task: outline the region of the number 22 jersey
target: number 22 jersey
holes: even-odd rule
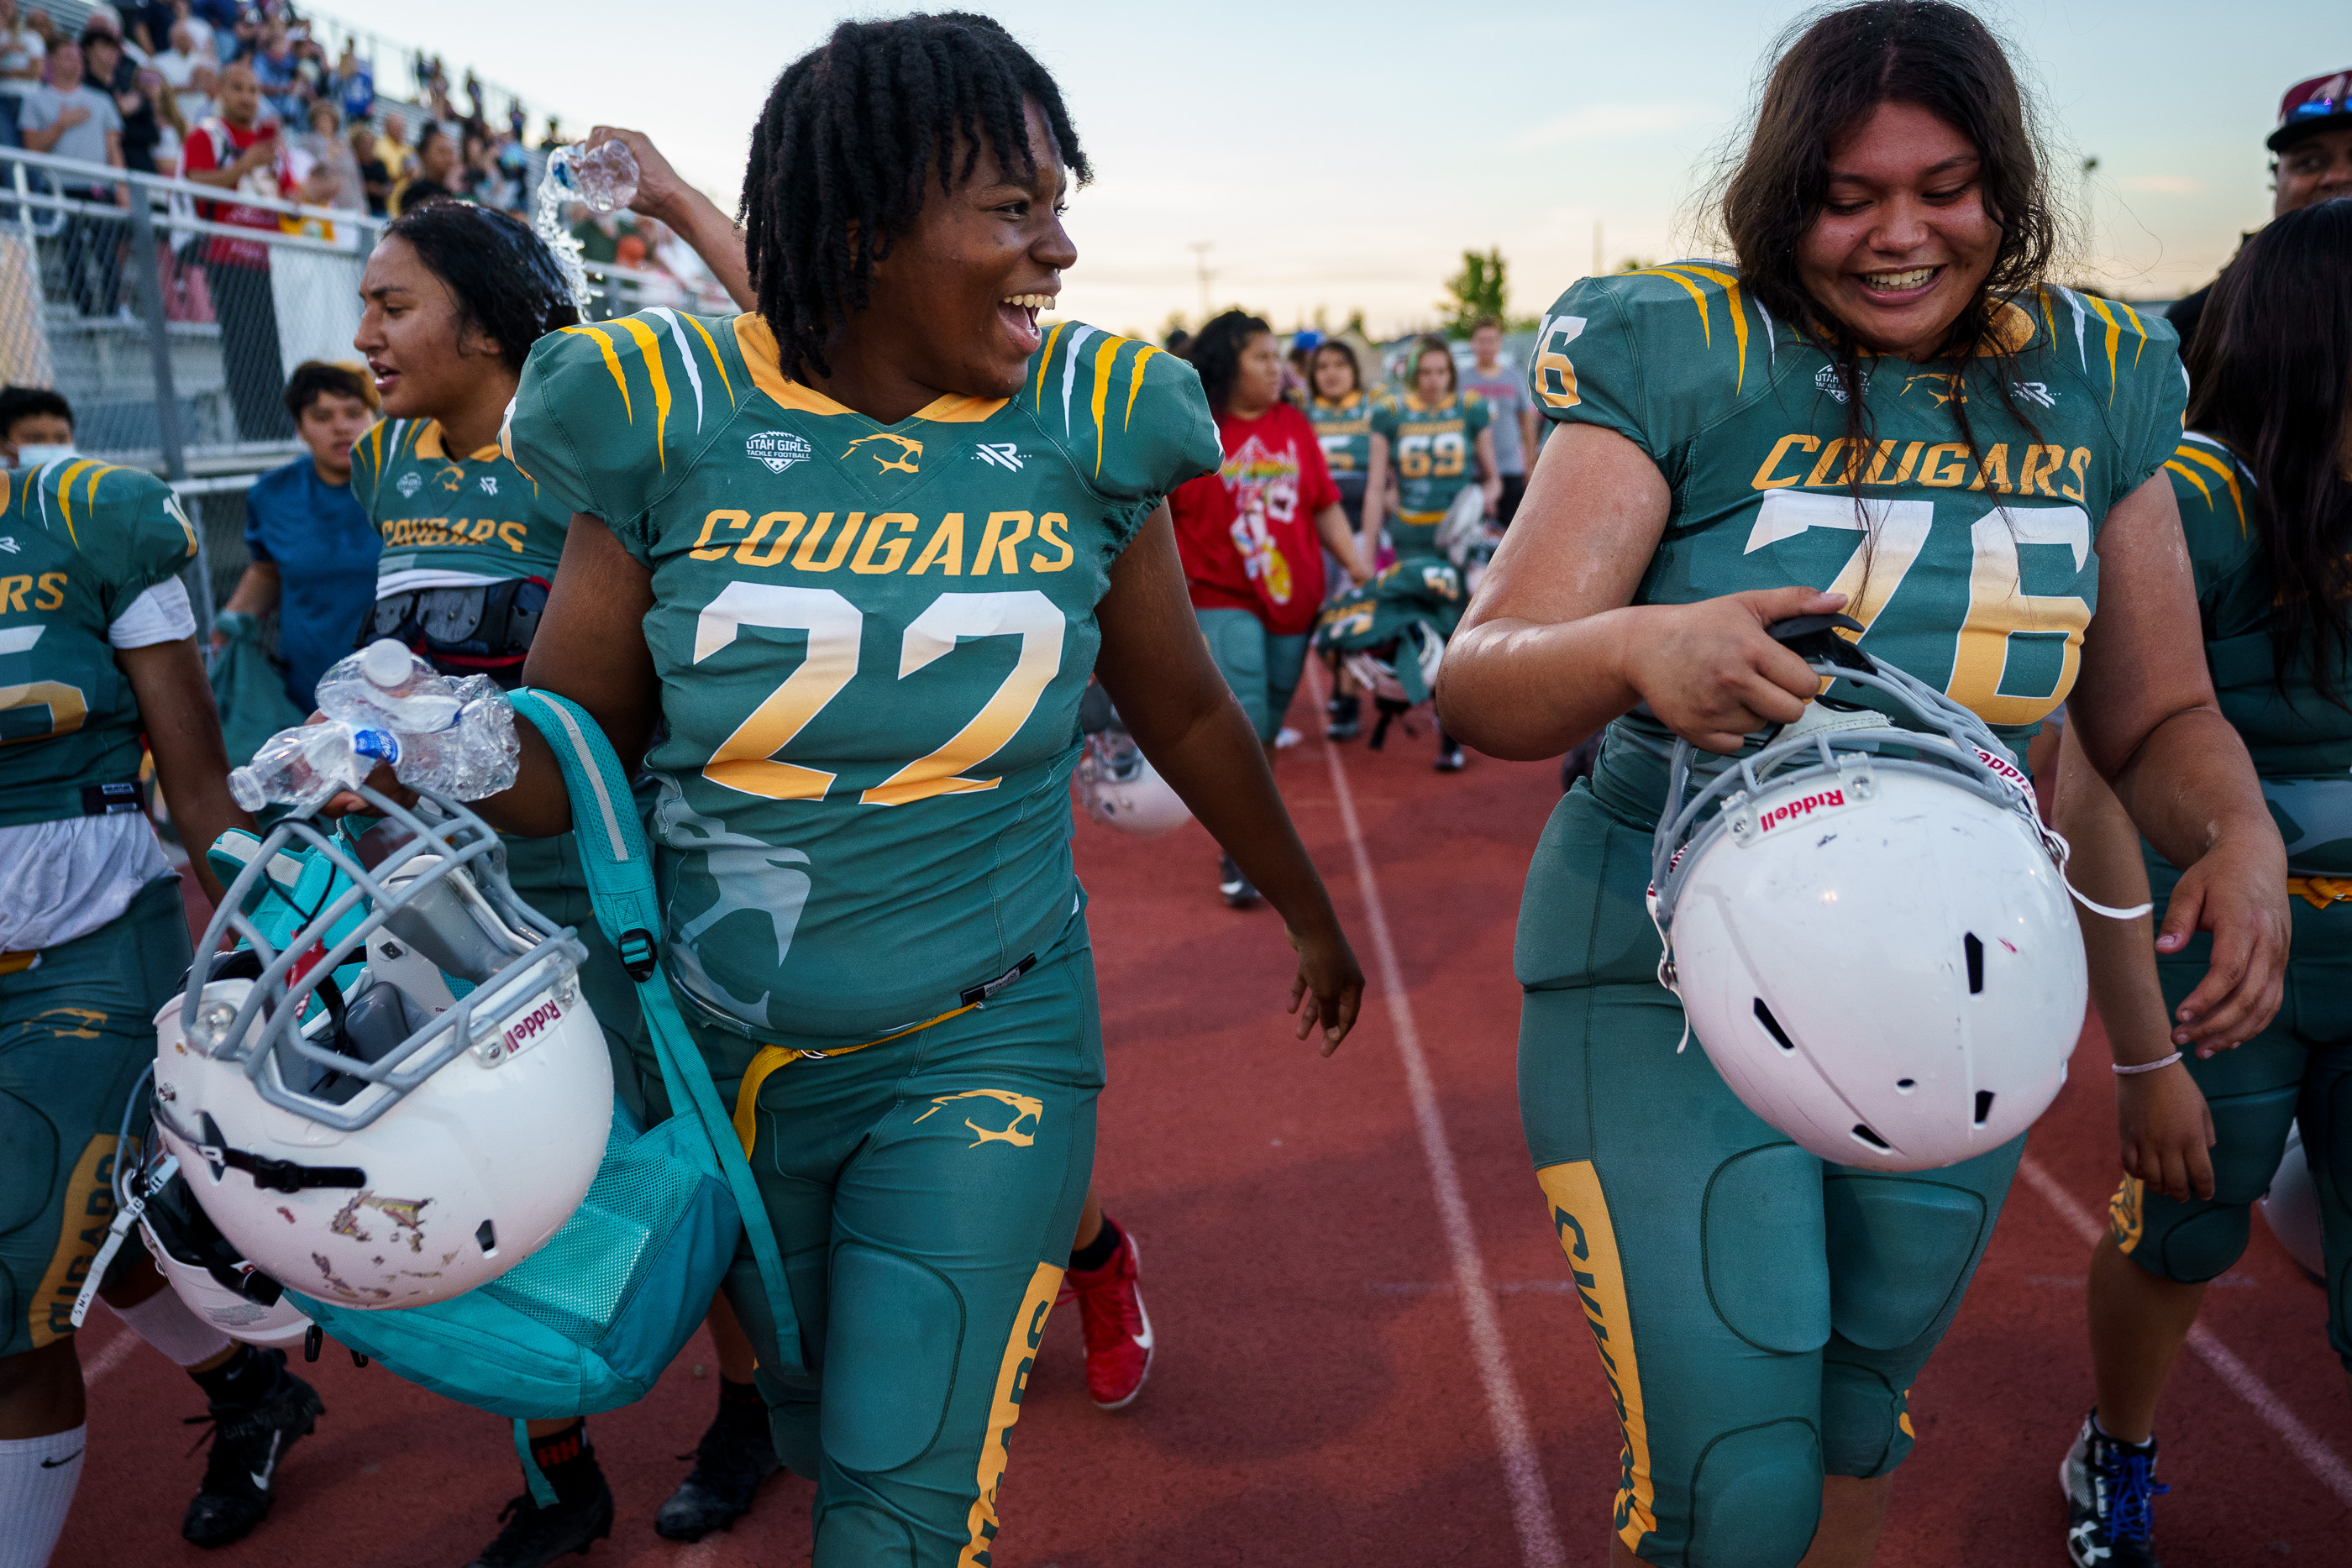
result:
[[[1077,708],[1100,644],[1095,612],[1117,558],[1169,491],[1221,463],[1219,438],[1192,368],[1148,345],[1068,322],[1053,327],[1012,399],[943,397],[897,424],[881,424],[785,376],[767,323],[655,310],[543,338],[528,362],[505,438],[517,465],[570,509],[599,516],[653,578],[645,633],[660,682],[664,732],[646,761],[661,786],[654,821],[673,977],[709,1013],[755,1036],[872,1037],[951,1011],[1045,954],[1076,915],[1067,782],[1078,748]]]
[[[1687,262],[1575,284],[1543,319],[1529,378],[1536,407],[1553,421],[1598,424],[1630,439],[1657,464],[1673,494],[1668,522],[1633,602],[1684,603],[1752,590],[1807,584],[1850,596],[1845,612],[1866,626],[1860,645],[1975,710],[2016,753],[2072,688],[2096,594],[2095,537],[2110,508],[2161,469],[2179,441],[2187,386],[2171,330],[2120,304],[2045,285],[1997,306],[1993,329],[2011,350],[2004,400],[1998,356],[1922,362],[1865,356],[1857,367],[1868,436],[1848,435],[1848,388],[1827,353],[1760,307],[1729,263]],[[1658,738],[1664,732],[1639,712],[1618,722]],[[1964,435],[1952,405],[1964,400],[1970,429]]]

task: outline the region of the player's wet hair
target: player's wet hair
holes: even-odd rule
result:
[[[2277,598],[2272,627],[2275,679],[2283,695],[2298,654],[2307,654],[2313,687],[2324,700],[2352,708],[2336,679],[2337,664],[2352,648],[2347,602],[2352,594],[2352,486],[2343,473],[2352,433],[2352,203],[2336,200],[2278,216],[2250,238],[2217,284],[2188,358],[2192,390],[2187,413],[2188,427],[2224,442],[2245,464],[2255,482],[2243,495]]]
[[[1826,204],[1831,151],[1883,103],[1900,102],[1924,109],[1969,140],[1979,155],[1979,186],[1984,209],[2001,232],[1991,267],[1981,288],[1954,320],[1936,358],[1990,353],[1998,364],[1991,389],[2032,429],[2011,392],[2014,354],[1992,329],[2002,298],[2039,284],[2057,251],[2060,228],[2032,110],[1998,39],[1975,15],[1946,0],[1870,0],[1828,12],[1802,24],[1780,51],[1765,84],[1753,132],[1722,187],[1718,213],[1749,292],[1775,317],[1813,335],[1836,361],[1841,385],[1858,389],[1860,349],[1843,330],[1821,331],[1826,312],[1808,296],[1799,274],[1800,246]],[[1851,395],[1846,401],[1850,451],[1860,452],[1870,437],[1864,399]],[[1964,440],[1974,449],[1965,398],[1949,402]],[[1854,463],[1848,476],[1858,496],[1862,464]]]
[[[774,334],[786,373],[832,373],[822,347],[832,330],[866,305],[874,264],[913,225],[931,187],[945,194],[973,176],[983,144],[1005,171],[1034,176],[1024,103],[1037,103],[1057,154],[1076,184],[1092,173],[1053,77],[992,18],[957,12],[840,23],[825,44],[795,60],[777,78],[753,133],[740,210],[757,308]]]
[[[1352,346],[1339,339],[1327,339],[1315,349],[1309,370],[1310,389],[1314,387],[1314,367],[1326,352],[1338,356],[1348,365],[1351,379],[1351,391],[1362,392],[1363,384],[1360,362]],[[1315,390],[1313,395],[1320,396],[1319,390]]]
[[[580,318],[569,287],[550,248],[524,223],[490,209],[455,200],[434,200],[404,214],[385,227],[384,237],[408,242],[425,267],[448,287],[457,308],[460,344],[468,325],[498,342],[500,358],[509,370],[519,373],[534,341],[548,332],[576,323]]]
[[[1211,319],[1192,339],[1185,353],[1200,378],[1210,408],[1222,412],[1225,407],[1238,372],[1239,361],[1253,338],[1272,333],[1266,320],[1235,308]]]
[[[1425,357],[1434,352],[1444,356],[1447,371],[1449,397],[1459,392],[1459,367],[1454,357],[1451,346],[1442,338],[1433,335],[1426,335],[1415,340],[1405,378],[1406,389],[1416,391],[1421,366]]]

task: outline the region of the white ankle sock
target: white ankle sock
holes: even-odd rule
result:
[[[142,1339],[182,1367],[194,1366],[229,1348],[233,1341],[215,1326],[198,1318],[171,1289],[165,1288],[132,1308],[112,1308],[124,1323]]]
[[[79,1426],[68,1431],[29,1438],[0,1440],[0,1568],[45,1568],[66,1521],[83,1465],[87,1427]]]

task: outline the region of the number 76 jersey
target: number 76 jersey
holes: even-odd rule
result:
[[[663,733],[647,761],[662,786],[654,825],[673,977],[709,1011],[754,1035],[866,1039],[950,1012],[1045,952],[1076,916],[1067,782],[1079,746],[1076,711],[1100,643],[1095,613],[1115,560],[1169,490],[1220,464],[1219,438],[1192,370],[1165,352],[1073,322],[1053,327],[1012,399],[943,397],[899,423],[882,425],[784,376],[772,333],[761,317],[700,318],[658,309],[549,335],[530,353],[504,438],[517,465],[562,506],[600,517],[653,578],[645,633],[661,685]]]
[[[1668,524],[1634,601],[1674,603],[1800,584],[1848,594],[1848,612],[1867,627],[1861,645],[1977,712],[2017,751],[2072,687],[2096,597],[2095,537],[2110,508],[2160,470],[2179,441],[2186,384],[2170,329],[2121,304],[2043,286],[1997,305],[1992,327],[2008,354],[1922,362],[1864,356],[1850,385],[1816,343],[1763,309],[1729,263],[1687,262],[1575,284],[1543,319],[1529,379],[1535,406],[1555,421],[1600,424],[1634,441],[1658,465],[1673,494]],[[1849,431],[1850,398],[1864,399],[1864,434]]]

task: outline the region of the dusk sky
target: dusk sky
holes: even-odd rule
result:
[[[1056,73],[1098,174],[1068,214],[1081,260],[1066,279],[1065,312],[1118,330],[1154,330],[1172,312],[1200,315],[1197,244],[1205,244],[1213,304],[1245,303],[1286,328],[1325,309],[1335,322],[1360,308],[1378,332],[1425,322],[1465,248],[1500,246],[1510,265],[1513,312],[1533,314],[1592,266],[1598,223],[1604,267],[1697,253],[1685,216],[1719,154],[1743,129],[1759,65],[1780,30],[1810,7],[1707,0],[1633,6],[1571,0],[1311,3],[1013,0],[987,6]],[[2352,64],[2341,0],[2272,0],[2222,26],[2210,5],[2046,0],[1981,7],[2040,94],[2059,190],[2086,217],[2083,246],[2059,273],[2137,298],[2168,298],[2205,282],[2271,205],[2264,138],[2288,83]],[[407,0],[378,22],[562,114],[575,133],[602,120],[648,131],[689,176],[732,209],[751,129],[775,73],[847,14],[888,15],[788,0],[712,0],[677,8],[608,0],[485,6],[478,0]],[[673,41],[660,36],[673,16],[688,29]]]

